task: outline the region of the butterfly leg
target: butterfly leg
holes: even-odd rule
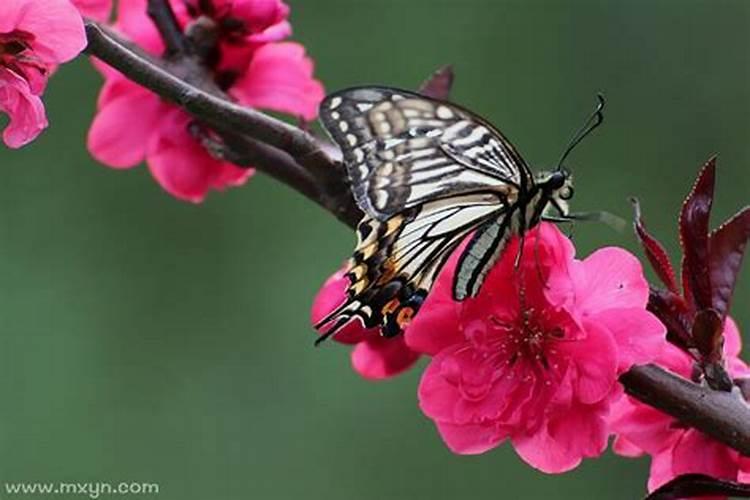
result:
[[[564,216],[554,216],[546,215],[542,216],[542,220],[557,223],[562,223],[580,221],[588,221],[601,222],[608,225],[617,231],[622,231],[626,225],[626,222],[620,217],[605,211],[598,212],[583,212],[571,213]]]
[[[525,234],[521,233],[519,237],[519,247],[515,257],[514,263],[514,267],[517,271],[520,267],[522,258],[525,244]]]

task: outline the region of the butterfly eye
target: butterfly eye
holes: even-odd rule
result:
[[[561,199],[566,201],[571,199],[574,195],[574,191],[573,187],[568,185],[561,188],[558,193],[558,197]]]

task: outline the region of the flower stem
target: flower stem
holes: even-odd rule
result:
[[[175,14],[168,0],[148,0],[147,7],[147,13],[157,28],[167,48],[167,55],[170,57],[187,55],[191,53],[190,43],[183,33]]]

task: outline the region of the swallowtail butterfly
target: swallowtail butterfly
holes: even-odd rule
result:
[[[477,294],[487,273],[498,259],[512,236],[520,236],[543,220],[560,222],[572,219],[566,203],[574,195],[570,175],[562,167],[563,161],[579,141],[601,123],[604,102],[600,95],[598,107],[568,146],[555,171],[535,176],[514,146],[490,123],[464,108],[404,90],[384,87],[370,86],[347,89],[330,95],[320,105],[320,118],[324,128],[341,149],[355,200],[365,215],[357,227],[358,243],[348,266],[349,285],[346,300],[315,326],[325,331],[318,342],[334,334],[348,322],[357,319],[368,329],[379,325],[384,336],[393,336],[400,333],[419,309],[445,261],[469,233],[475,233],[460,256],[453,281],[453,297],[460,301]]]

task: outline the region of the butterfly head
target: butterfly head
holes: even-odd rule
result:
[[[539,175],[537,179],[537,184],[539,187],[544,200],[549,202],[549,206],[556,208],[560,215],[566,215],[568,212],[568,201],[573,197],[574,192],[572,175],[565,168],[559,168],[551,172],[544,172]]]

